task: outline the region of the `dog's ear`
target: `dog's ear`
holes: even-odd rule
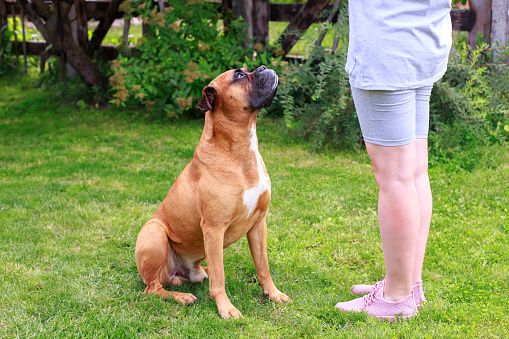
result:
[[[199,103],[198,102],[197,108],[204,113],[214,108],[214,103],[216,95],[216,91],[213,87],[207,86],[202,90],[202,98]]]

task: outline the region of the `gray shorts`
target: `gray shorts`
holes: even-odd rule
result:
[[[351,88],[356,109],[362,132],[365,141],[374,144],[385,146],[400,146],[408,144],[412,142],[417,138],[427,138],[429,129],[429,103],[432,86],[427,86],[414,89],[394,90],[364,90],[353,87]]]

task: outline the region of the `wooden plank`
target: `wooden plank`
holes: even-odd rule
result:
[[[454,31],[470,31],[474,25],[476,17],[474,12],[472,12],[467,9],[453,9],[451,12],[452,27]]]
[[[86,5],[85,0],[75,0],[75,9],[77,17],[77,38],[79,46],[86,51],[88,48],[88,23],[86,9]]]
[[[303,5],[301,4],[287,4],[269,3],[269,21],[286,22],[290,22]],[[460,9],[452,9],[451,14],[451,18],[453,22],[453,30],[460,31],[468,31],[473,27],[475,20],[475,13],[468,13],[470,10]],[[85,6],[88,19],[93,19],[100,20],[109,6],[109,1],[85,1]],[[218,12],[222,11],[222,2],[211,2],[215,5]],[[327,18],[323,16],[318,16],[313,22],[322,22],[327,20]],[[7,13],[11,13],[10,8],[16,5],[14,2],[7,2]],[[122,18],[123,14],[118,12],[117,19]],[[324,10],[332,9],[332,5],[328,5]],[[135,12],[133,16],[137,16]],[[334,17],[333,21],[337,19]]]
[[[269,39],[269,0],[253,0],[253,34],[255,41],[264,45],[264,46],[268,43]]]
[[[304,6],[298,12],[282,34],[281,45],[285,56],[289,52],[302,35],[309,27],[313,23],[316,18],[328,4],[329,0],[308,0]]]
[[[250,40],[254,37],[253,32],[253,0],[232,0],[232,9],[234,18],[242,17],[245,22],[247,23],[245,31],[244,30],[243,35],[247,36],[246,40]],[[240,42],[243,43],[245,42]]]
[[[102,59],[108,61],[113,60],[117,58],[119,54],[116,46],[105,45],[101,45],[98,51],[98,56]],[[27,55],[39,55],[43,54],[48,46],[47,42],[32,42],[28,41],[26,44]],[[21,49],[22,47],[22,42],[16,42],[14,47]]]
[[[509,43],[509,1],[505,0],[493,0],[492,23],[492,45],[495,47],[499,46],[503,46]],[[500,51],[494,50],[494,56],[496,57],[501,55]],[[509,65],[509,56],[506,56],[505,62]]]
[[[6,0],[0,0],[0,29],[6,25],[7,25],[7,7]]]
[[[469,10],[474,13],[475,17],[475,22],[472,28],[469,32],[468,37],[468,44],[473,48],[477,48],[478,39],[478,35],[481,35],[483,41],[489,44],[491,41],[491,30],[492,0],[469,0]]]

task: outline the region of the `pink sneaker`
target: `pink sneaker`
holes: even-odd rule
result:
[[[361,285],[363,284],[357,285],[353,285],[351,289],[351,293],[357,295],[362,296],[370,293],[377,289],[378,285],[384,286],[385,284],[385,277],[384,279],[375,283],[375,285]]]
[[[383,280],[379,281],[374,285],[353,285],[351,289],[351,293],[358,295],[365,295],[371,293],[379,287],[377,286],[385,286],[385,277]],[[414,295],[415,302],[418,309],[419,309],[425,305],[426,301],[423,290],[422,279],[412,286],[412,290]]]
[[[414,294],[413,290],[409,295],[399,302],[394,302],[386,301],[383,297],[383,286],[379,285],[377,289],[368,295],[346,302],[340,302],[334,306],[343,311],[366,312],[368,315],[373,316],[381,320],[387,320],[391,322],[401,319],[409,319],[418,313],[417,305],[414,300]]]

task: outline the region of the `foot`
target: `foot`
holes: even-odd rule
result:
[[[220,315],[223,319],[232,319],[230,318],[238,319],[243,317],[240,311],[233,306],[229,300],[222,302],[217,302],[218,311]]]
[[[371,293],[376,290],[379,286],[385,286],[385,277],[383,280],[379,281],[374,285],[353,285],[351,289],[351,293],[358,295],[365,295]],[[412,286],[412,289],[417,307],[419,310],[427,302],[424,295],[422,279]]]
[[[274,287],[270,292],[266,290],[264,292],[265,296],[266,296],[271,300],[276,303],[286,303],[291,302],[291,300],[288,296],[281,292],[276,288]]]
[[[172,295],[173,298],[178,302],[184,305],[191,305],[197,302],[198,299],[193,295],[189,293],[187,293],[173,292]]]
[[[368,315],[373,316],[381,320],[387,320],[391,322],[401,319],[409,319],[418,313],[417,307],[414,298],[413,290],[410,295],[397,302],[392,302],[388,301],[383,298],[383,286],[379,285],[375,291],[365,296],[346,302],[341,302],[335,305],[336,308],[346,311],[361,312],[366,312]]]

